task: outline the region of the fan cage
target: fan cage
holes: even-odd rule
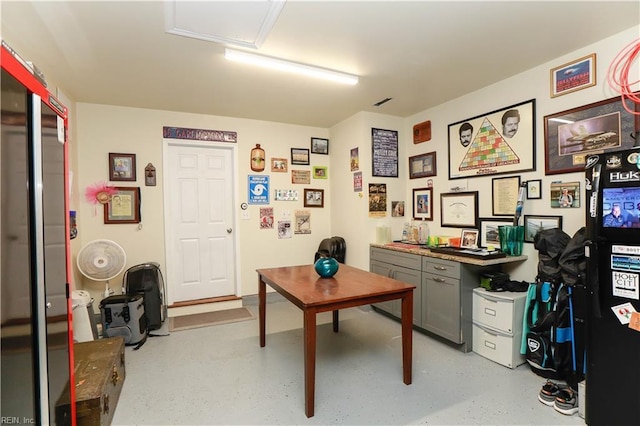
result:
[[[80,272],[87,278],[98,281],[107,281],[119,275],[124,269],[126,265],[126,254],[123,248],[117,243],[111,240],[101,239],[89,242],[80,251],[77,258],[77,266]]]

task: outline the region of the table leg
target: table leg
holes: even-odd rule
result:
[[[315,373],[316,351],[316,312],[313,310],[303,310],[304,314],[304,358],[305,380],[305,412],[307,417],[314,417],[315,385]]]
[[[409,291],[402,299],[401,305],[402,327],[403,377],[404,383],[408,385],[412,383],[412,333],[413,311],[413,291]]]
[[[266,285],[261,276],[259,276],[259,313],[259,323],[260,343],[260,347],[264,347],[266,343],[266,327],[265,323],[266,317]]]
[[[333,313],[333,331],[337,333],[339,330],[339,312],[338,310],[334,310]]]

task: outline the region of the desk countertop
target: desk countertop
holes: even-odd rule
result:
[[[481,266],[486,266],[524,261],[528,259],[527,255],[515,256],[508,256],[500,258],[490,259],[486,260],[481,258],[476,258],[464,256],[459,256],[441,253],[437,253],[433,252],[427,248],[420,246],[398,242],[392,242],[394,243],[380,244],[373,243],[369,246],[379,248],[420,255],[430,257],[454,261],[457,262]]]

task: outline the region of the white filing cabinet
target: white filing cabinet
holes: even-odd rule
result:
[[[522,324],[527,292],[490,292],[482,288],[475,288],[473,292],[473,351],[491,360],[508,367],[514,368],[525,362],[525,358],[520,353],[522,334]]]

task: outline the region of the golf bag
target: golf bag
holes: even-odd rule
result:
[[[314,257],[314,262],[318,260],[321,257],[331,257],[335,258],[338,262],[343,263],[345,262],[346,252],[346,243],[343,237],[334,236],[334,237],[323,239],[319,245],[318,249]]]
[[[538,268],[539,274],[535,283],[530,285],[528,301],[524,322],[526,333],[526,358],[533,372],[543,377],[559,380],[565,380],[576,391],[577,383],[582,380],[584,367],[584,324],[586,300],[584,282],[584,276],[586,269],[586,259],[584,249],[586,242],[585,229],[581,228],[568,242],[561,229],[538,232],[534,241],[537,249],[541,251],[540,261],[546,263]]]
[[[527,306],[523,322],[523,340],[521,350],[534,373],[547,378],[560,379],[566,362],[564,351],[560,347],[566,340],[565,332],[567,323],[566,312],[568,299],[567,288],[562,285],[562,278],[559,259],[570,240],[569,236],[559,228],[539,231],[534,238],[534,246],[539,252],[538,272],[535,282],[530,284],[527,299]]]
[[[586,329],[585,324],[587,312],[587,290],[586,285],[587,263],[585,248],[588,243],[588,239],[586,235],[586,228],[582,226],[574,235],[559,260],[563,282],[570,292],[569,305],[570,320],[572,328],[572,348],[571,369],[564,378],[573,389],[577,391],[577,384],[584,379],[586,367],[585,353],[586,349]]]
[[[158,263],[153,262],[132,266],[124,273],[123,280],[123,293],[130,295],[140,294],[143,298],[144,304],[144,310],[147,322],[147,327],[150,331],[159,329],[166,318],[166,306],[164,302],[165,289],[163,277]]]

